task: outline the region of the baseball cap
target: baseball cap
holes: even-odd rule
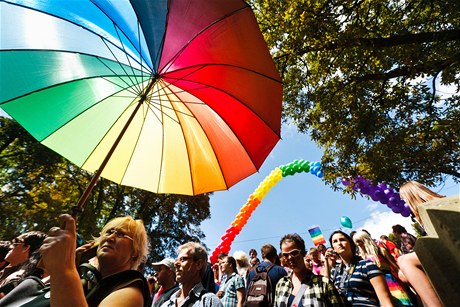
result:
[[[158,262],[152,263],[152,264],[155,270],[155,267],[159,267],[159,266],[163,265],[169,268],[173,271],[175,271],[174,259],[170,258],[166,258]]]

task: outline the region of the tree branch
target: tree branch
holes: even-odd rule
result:
[[[357,82],[361,82],[375,80],[388,80],[394,78],[405,76],[414,76],[423,73],[432,73],[435,71],[439,72],[440,71],[455,63],[460,63],[460,53],[457,53],[453,58],[436,61],[433,61],[422,64],[421,65],[407,66],[400,67],[384,73],[374,74],[369,74],[362,76],[350,77],[350,79]]]
[[[319,46],[309,46],[298,52],[305,53],[317,51],[335,50],[350,47],[357,47],[369,49],[382,48],[386,48],[411,44],[417,44],[437,42],[455,41],[460,40],[460,29],[454,29],[452,30],[447,30],[436,32],[424,32],[412,34],[398,35],[382,38],[364,38],[348,39]]]

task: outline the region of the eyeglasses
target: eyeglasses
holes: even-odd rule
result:
[[[175,259],[175,262],[178,262],[183,263],[189,260],[190,260],[194,259],[192,257],[182,256],[183,257],[179,257]]]
[[[12,238],[12,242],[11,240],[12,245],[18,245],[23,244],[25,243],[23,239],[14,238],[13,240]]]
[[[301,251],[302,250],[296,249],[294,249],[289,252],[283,252],[282,255],[283,257],[288,258],[289,256],[294,257],[296,257],[300,255]]]
[[[104,233],[100,234],[105,237],[110,237],[113,233],[118,238],[126,238],[132,241],[133,241],[133,238],[129,236],[123,232],[119,230],[115,229],[109,229]]]

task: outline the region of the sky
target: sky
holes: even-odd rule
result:
[[[341,229],[348,233],[352,230],[367,229],[375,239],[384,234],[388,235],[391,231],[391,226],[397,224],[404,226],[409,232],[415,234],[411,224],[411,219],[394,213],[385,205],[358,195],[356,199],[352,199],[350,195],[332,189],[319,178],[309,173],[301,173],[285,177],[278,182],[262,200],[240,233],[235,239],[231,246],[230,255],[239,249],[247,253],[254,247],[260,255],[260,248],[264,243],[269,243],[275,246],[279,253],[279,242],[282,236],[289,233],[298,233],[305,241],[307,249],[314,246],[308,231],[311,227],[319,226],[327,242],[333,230]],[[304,159],[312,162],[321,160],[322,150],[306,135],[298,133],[294,125],[282,125],[282,138],[268,157],[258,172],[241,181],[228,190],[214,192],[210,199],[211,217],[200,225],[206,236],[204,242],[212,252],[221,242],[221,237],[230,226],[238,212],[258,186],[273,169],[282,165],[288,164],[297,159]],[[460,194],[460,186],[450,179],[443,185],[431,189],[445,196]],[[353,224],[353,229],[343,227],[340,223],[341,216],[346,216],[350,218]],[[397,191],[400,187],[394,187]]]

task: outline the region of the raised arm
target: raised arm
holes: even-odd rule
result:
[[[75,221],[69,214],[64,214],[59,217],[63,229],[54,227],[49,230],[48,235],[40,249],[42,256],[43,265],[48,271],[50,275],[51,289],[51,296],[50,300],[51,306],[71,306],[73,307],[88,306],[86,300],[80,278],[75,265],[76,243],[76,230]]]

